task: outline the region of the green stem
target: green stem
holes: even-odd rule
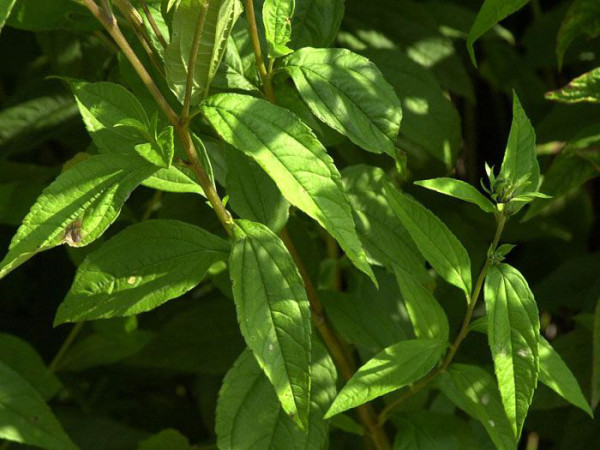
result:
[[[76,323],[65,340],[62,344],[55,356],[49,365],[48,368],[51,373],[55,373],[58,366],[61,361],[73,343],[75,339],[83,327],[84,322]]]
[[[255,17],[253,0],[245,0],[245,9],[252,46],[258,70],[263,84],[263,88],[265,96],[269,101],[275,104],[276,101],[270,75],[265,65],[262,53],[258,32],[256,17]]]
[[[194,34],[194,36],[188,62],[188,70],[186,84],[185,95],[183,105],[183,110],[180,117],[181,123],[188,127],[190,106],[194,82],[194,77],[195,67],[202,35],[204,29],[204,25],[209,7],[209,0],[206,0],[201,11],[200,11]]]
[[[496,217],[497,225],[495,235],[490,246],[489,254],[480,272],[474,288],[469,298],[468,306],[460,329],[454,341],[451,345],[442,363],[425,377],[413,385],[399,397],[384,408],[380,414],[378,422],[381,427],[384,424],[393,410],[406,400],[422,390],[434,379],[446,370],[454,358],[460,346],[466,337],[469,331],[469,327],[475,307],[478,301],[491,261],[490,255],[496,250],[508,216],[501,212],[497,212]]]
[[[145,0],[138,0],[150,25],[155,35],[163,47],[164,49],[168,45],[153,16]]]
[[[224,206],[216,190],[205,171],[201,163],[191,137],[189,128],[181,123],[178,116],[171,107],[152,78],[123,35],[112,15],[108,16],[103,12],[93,0],[81,0],[86,7],[100,22],[111,36],[132,66],[170,123],[174,128],[179,139],[182,144],[188,158],[191,167],[208,200],[228,235],[233,236],[233,220],[231,215]]]

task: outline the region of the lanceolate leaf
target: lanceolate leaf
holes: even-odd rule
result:
[[[144,180],[153,174],[157,168],[135,154],[129,156],[128,155],[96,155],[77,164],[60,175],[53,183],[48,186],[34,204],[11,242],[8,253],[0,263],[0,279],[39,252],[64,244],[76,247],[85,246],[99,237],[119,215],[122,206],[134,189]]]
[[[373,399],[401,388],[421,378],[434,368],[447,346],[447,342],[431,339],[416,339],[402,341],[385,349],[370,360],[357,371],[340,392],[327,412],[326,417],[332,416],[365,403]]]
[[[275,58],[289,54],[294,51],[287,46],[291,38],[292,29],[291,27],[295,4],[294,0],[265,0],[262,13],[265,30],[265,36],[268,46],[268,57]]]
[[[545,98],[565,103],[574,103],[583,102],[600,103],[600,66],[574,79],[565,86],[557,90],[548,92]],[[600,22],[600,12],[599,14],[599,24]],[[599,34],[600,32],[600,24],[599,26]]]
[[[0,386],[2,386],[2,394],[0,398],[0,421],[3,425],[0,429],[0,438],[25,444],[41,447],[46,449],[57,450],[75,449],[77,448],[70,440],[55,417],[38,392],[24,379],[17,373],[5,364],[0,361]]]
[[[265,224],[275,232],[280,231],[286,223],[289,213],[289,204],[281,194],[275,184],[261,168],[251,158],[227,145],[226,151],[227,171],[227,192],[229,196],[229,203],[234,211],[240,215],[240,217]]]
[[[97,250],[89,255],[79,267],[73,285],[57,312],[55,324],[104,318],[127,316],[151,310],[169,300],[180,296],[200,283],[211,265],[228,257],[229,243],[193,225],[173,220],[150,220],[131,226],[106,242]]]
[[[0,333],[0,362],[4,363],[20,375],[23,379],[27,380],[36,391],[46,400],[50,399],[60,389],[61,385],[58,379],[53,373],[49,371],[42,359],[35,349],[27,342],[9,334]]]
[[[473,45],[477,39],[492,28],[499,22],[511,14],[517,11],[527,4],[530,0],[485,0],[469,32],[467,40],[467,47],[471,60],[476,67],[477,65]]]
[[[430,339],[436,339],[445,342],[449,340],[449,327],[448,320],[444,311],[431,292],[414,277],[400,267],[397,267],[395,271],[397,281],[402,293],[402,296],[410,317],[417,338]]]
[[[593,418],[593,412],[588,402],[582,392],[577,380],[560,356],[545,338],[541,336],[539,349],[540,367],[539,381],[545,384],[566,400],[581,409]]]
[[[454,363],[434,381],[435,385],[456,405],[475,419],[480,421],[487,431],[496,448],[506,450],[516,450],[517,446],[510,423],[505,414],[495,381],[491,375],[483,369],[477,366]]]
[[[385,186],[389,203],[393,210],[410,234],[418,248],[437,273],[450,283],[462,289],[467,297],[470,295],[472,285],[471,276],[470,258],[466,250],[452,232],[448,229],[446,225],[430,211],[410,196],[399,191],[388,182]]]
[[[460,180],[444,177],[427,180],[417,181],[415,184],[462,200],[476,205],[485,212],[494,213],[495,209],[496,209],[493,203],[473,186]]]
[[[384,190],[385,172],[380,168],[363,165],[347,167],[342,173],[344,185],[353,208],[357,229],[366,250],[371,260],[384,266],[392,273],[397,265],[422,280],[428,279],[424,259],[414,244],[408,232],[389,206]]]
[[[591,38],[596,37],[600,35],[600,4],[595,0],[575,0],[571,5],[559,30],[556,40],[556,50],[559,68],[562,66],[564,55],[569,46],[577,37],[584,36]]]
[[[11,12],[11,11],[17,0],[0,0],[0,31],[1,31],[7,19]]]
[[[539,352],[539,364],[540,370],[539,377],[539,381],[549,387],[566,400],[572,404],[578,407],[591,416],[593,416],[593,413],[579,386],[577,380],[558,353],[544,337],[540,335]],[[486,334],[488,333],[488,317],[484,316],[472,322],[469,328],[470,330]]]
[[[226,49],[227,41],[232,27],[242,10],[239,0],[181,0],[174,15],[172,38],[165,52],[165,65],[167,81],[171,89],[182,103],[184,101],[189,60],[200,16],[205,14],[195,66],[192,93],[192,104],[197,104],[207,93],[211,83],[218,69]]]
[[[212,97],[203,104],[202,111],[211,124],[223,139],[255,160],[275,182],[283,195],[289,202],[320,223],[338,242],[353,263],[361,270],[374,279],[371,269],[366,260],[366,256],[356,232],[349,203],[342,186],[340,174],[325,150],[308,127],[295,115],[286,109],[278,107],[266,101],[238,94],[220,94]]]
[[[81,115],[88,131],[94,142],[100,149],[110,153],[122,153],[133,152],[134,147],[148,141],[137,131],[129,127],[117,126],[127,120],[135,120],[142,126],[149,127],[149,120],[142,106],[135,95],[119,84],[107,82],[89,83],[71,80],[70,85],[73,91]]]
[[[303,282],[291,257],[281,240],[264,225],[244,220],[236,221],[235,240],[229,262],[233,293],[242,334],[264,372],[274,386],[283,408],[303,430],[307,428],[310,403],[310,371],[311,337],[310,310]]]
[[[536,388],[539,371],[539,356],[540,326],[537,307],[532,293],[522,275],[514,268],[506,264],[499,264],[490,267],[485,283],[484,294],[488,319],[488,339],[493,358],[498,384],[506,414],[510,421],[516,440],[520,437],[523,425]]]
[[[292,19],[292,36],[291,47],[298,49],[304,47],[327,47],[333,42],[340,26],[344,13],[344,0],[296,0],[294,15]]]
[[[525,177],[529,183],[524,189],[528,192],[537,190],[539,182],[539,176],[540,172],[535,149],[535,132],[531,123],[527,117],[515,92],[513,95],[513,115],[511,127],[499,177],[514,184]],[[520,193],[524,190],[521,189],[516,192]]]
[[[356,144],[366,150],[376,153],[386,152],[394,157],[396,153],[395,146],[402,117],[402,109],[400,101],[377,67],[366,58],[345,49],[324,49],[304,48],[285,58],[282,66],[291,76],[302,98],[316,116],[329,126],[347,136]]]
[[[261,370],[251,352],[247,350],[240,356],[225,378],[218,400],[216,430],[218,448],[225,450],[240,450],[266,448],[298,450],[321,449],[328,447],[328,424],[322,417],[336,395],[336,372],[334,364],[321,343],[314,339],[313,344],[311,370],[312,385],[311,406],[308,422],[308,432],[301,431],[282,409],[272,385]]]

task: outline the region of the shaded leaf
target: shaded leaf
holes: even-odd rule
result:
[[[385,187],[389,203],[395,213],[408,231],[419,250],[439,275],[451,284],[460,288],[469,298],[472,285],[470,259],[466,250],[445,224],[430,211],[410,196],[399,191],[389,183],[386,182]]]
[[[397,267],[395,271],[396,278],[400,289],[417,338],[428,339],[436,339],[446,343],[449,338],[449,327],[448,320],[444,311],[433,295],[431,291],[424,286],[413,276],[400,267]]]
[[[0,438],[25,444],[34,445],[47,449],[58,450],[73,449],[77,448],[71,441],[64,431],[52,412],[38,392],[16,372],[0,361],[0,386],[2,386],[2,395],[0,399],[0,421],[3,425],[0,429]]]
[[[188,439],[176,430],[171,428],[163,430],[140,442],[138,446],[138,450],[162,450],[166,449],[173,450],[191,450],[195,447],[190,446]]]
[[[341,23],[344,13],[344,0],[295,0],[295,10],[292,19],[292,34],[290,46],[296,49],[304,47],[326,47],[333,43]]]
[[[471,60],[476,67],[477,65],[473,45],[478,38],[491,29],[502,20],[520,9],[527,4],[530,0],[485,0],[469,32],[467,40],[467,47]]]
[[[256,362],[250,351],[246,350],[238,359],[225,378],[218,400],[216,430],[218,448],[225,450],[237,450],[266,448],[300,450],[319,450],[328,446],[328,424],[322,417],[336,395],[336,370],[334,364],[321,343],[314,339],[312,347],[312,361],[311,366],[312,388],[310,411],[308,419],[308,432],[301,432],[281,407],[274,390]]]
[[[0,31],[1,31],[15,4],[16,4],[17,0],[0,0]]]
[[[42,359],[35,349],[27,342],[15,336],[8,334],[0,333],[0,361],[9,367],[17,373],[33,387],[40,394],[43,399],[48,400],[56,394],[62,385],[53,373],[49,371]]]
[[[453,403],[483,425],[496,447],[500,449],[512,450],[517,448],[517,446],[510,422],[506,416],[495,381],[491,375],[483,369],[477,366],[454,363],[434,381],[435,386],[439,388]]]
[[[571,5],[563,21],[558,33],[556,40],[556,51],[559,69],[562,67],[565,52],[574,40],[582,35],[591,38],[596,37],[600,35],[600,4],[594,0],[575,0]]]

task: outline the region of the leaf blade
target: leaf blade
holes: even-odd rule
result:
[[[206,100],[202,106],[202,112],[213,127],[226,142],[254,159],[273,180],[285,198],[292,204],[314,219],[334,237],[356,267],[375,280],[371,269],[367,262],[366,255],[357,235],[348,200],[344,192],[340,175],[332,160],[308,127],[295,115],[286,109],[278,107],[266,101],[239,94],[218,94]]]
[[[494,213],[496,209],[493,203],[473,186],[460,180],[442,177],[438,178],[418,181],[414,183],[425,188],[477,205],[482,211],[489,213]]]
[[[282,241],[264,225],[239,219],[234,230],[234,243],[230,258],[230,275],[241,331],[249,347],[253,352],[257,361],[275,388],[283,408],[301,428],[305,429],[308,423],[310,388],[310,362],[311,340],[310,310],[302,279],[292,259]]]

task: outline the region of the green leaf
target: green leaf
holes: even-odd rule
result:
[[[139,443],[138,450],[162,450],[166,449],[173,450],[193,450],[195,447],[190,446],[188,439],[176,430],[171,428],[167,428],[157,433]]]
[[[436,339],[445,342],[449,340],[449,326],[447,317],[443,309],[437,301],[430,290],[425,287],[413,276],[398,266],[395,271],[396,278],[399,286],[415,332],[415,337],[423,339]]]
[[[539,182],[539,178],[540,172],[535,149],[535,131],[531,123],[527,117],[516,94],[517,93],[513,93],[513,115],[511,127],[499,177],[515,186],[519,181],[526,179],[529,184],[525,187],[516,191],[516,194],[532,191],[537,191]]]
[[[434,191],[453,197],[457,198],[476,205],[485,212],[494,213],[496,209],[493,203],[473,186],[463,181],[451,178],[446,178],[442,177],[428,180],[417,181],[415,184]]]
[[[241,90],[259,92],[261,90],[256,86],[255,82],[247,77],[239,50],[232,36],[227,39],[226,49],[221,64],[213,80],[212,85],[219,89]]]
[[[122,126],[129,121],[135,121],[149,129],[150,122],[142,106],[135,95],[119,84],[107,82],[89,83],[77,81],[69,81],[82,117],[88,131],[94,142],[100,149],[110,153],[123,153],[132,152],[135,146],[149,141],[129,126]]]
[[[119,215],[122,206],[134,189],[144,180],[155,172],[156,168],[135,155],[128,156],[115,154],[93,156],[77,164],[61,174],[54,182],[47,187],[35,203],[12,239],[8,253],[0,263],[0,279],[39,252],[64,244],[75,247],[85,246],[97,239]]]
[[[478,38],[491,29],[502,20],[519,10],[527,4],[530,0],[485,0],[469,32],[467,40],[467,49],[473,64],[477,66],[473,45]]]
[[[333,326],[346,341],[356,345],[361,355],[368,354],[372,355],[400,341],[414,337],[410,321],[394,276],[381,269],[375,269],[375,273],[380,284],[378,289],[362,274],[358,275],[349,281],[348,292],[330,291],[319,291],[319,297],[325,309],[326,314]]]
[[[547,99],[557,101],[563,103],[574,103],[583,102],[600,103],[600,66],[572,80],[565,86],[557,90],[548,92],[545,96]],[[599,34],[600,32],[600,12],[599,14]]]
[[[477,442],[467,422],[456,416],[432,411],[426,410],[422,411],[414,411],[398,414],[394,417],[394,422],[397,427],[397,433],[394,442],[394,450],[446,450],[473,449],[478,448]]]
[[[214,128],[223,139],[255,160],[275,182],[283,195],[288,201],[321,224],[338,242],[354,265],[373,279],[372,271],[366,260],[366,256],[356,232],[349,203],[343,188],[340,175],[332,160],[307,126],[290,111],[276,106],[266,101],[238,94],[221,94],[210,97],[202,106],[203,113]]]
[[[294,51],[287,46],[291,39],[292,27],[292,18],[294,14],[295,0],[264,0],[262,13],[265,30],[265,36],[268,47],[268,54],[269,58],[277,58],[286,55]]]
[[[386,152],[394,157],[396,153],[395,143],[398,135],[402,118],[402,106],[394,91],[374,64],[364,57],[345,49],[323,49],[305,48],[295,52],[284,59],[282,65],[283,69],[290,74],[302,98],[316,117],[334,129],[350,138],[351,141],[366,150],[376,153]]]
[[[477,366],[454,363],[434,381],[435,386],[439,388],[453,403],[483,425],[496,447],[505,450],[516,450],[517,446],[510,423],[506,416],[495,381],[491,375],[483,369]]]
[[[539,359],[540,325],[538,311],[533,295],[525,279],[516,269],[506,264],[500,264],[490,267],[485,282],[484,293],[488,322],[488,338],[502,400],[507,416],[510,421],[516,440],[520,437],[523,425],[537,385],[539,370]]]
[[[339,393],[325,416],[327,418],[365,403],[373,399],[394,391],[410,384],[420,379],[433,369],[447,347],[447,343],[439,340],[429,339],[415,339],[402,341],[385,349],[370,360],[360,368]]]
[[[0,438],[24,444],[38,446],[46,449],[57,450],[73,449],[77,448],[68,437],[55,417],[38,392],[23,378],[16,372],[0,361],[0,386],[2,386],[2,394],[0,398],[0,421],[3,425],[0,429]]]
[[[595,409],[600,401],[600,369],[599,365],[600,357],[600,298],[596,305],[595,309],[593,331],[593,354],[592,377],[592,400],[591,398],[592,407]]]
[[[8,366],[17,373],[25,380],[41,395],[43,399],[48,400],[57,393],[61,386],[60,382],[53,373],[49,371],[42,359],[35,349],[27,342],[15,336],[8,334],[0,333],[0,361]]]
[[[564,55],[567,49],[575,39],[581,36],[585,36],[589,38],[593,38],[600,35],[600,4],[595,0],[575,0],[571,5],[560,27],[556,40],[556,51],[559,69],[562,67]]]
[[[225,378],[218,400],[216,431],[218,448],[224,450],[240,450],[265,448],[298,450],[327,448],[328,439],[328,424],[322,417],[336,395],[336,370],[334,364],[321,343],[315,339],[312,346],[312,361],[311,365],[312,389],[310,412],[308,419],[308,431],[304,432],[299,429],[281,407],[273,387],[263,373],[249,350],[243,352]]]
[[[59,361],[57,371],[63,372],[68,371],[72,372],[88,370],[88,369],[117,363],[136,354],[146,346],[152,338],[152,332],[138,329],[137,316],[132,316],[125,318],[120,318],[93,322],[94,332],[78,340],[69,347],[68,351]]]
[[[306,47],[329,47],[334,41],[344,15],[344,0],[296,0],[294,14],[292,18],[292,30],[291,47],[295,49]]]
[[[227,171],[227,193],[229,197],[229,203],[234,211],[242,218],[262,223],[266,225],[276,233],[284,227],[289,215],[289,204],[281,194],[275,184],[261,168],[249,157],[235,149],[228,147],[226,151]]]
[[[53,137],[66,128],[69,123],[77,119],[77,107],[70,93],[61,90],[47,89],[44,95],[26,100],[13,106],[5,105],[0,113],[0,149],[4,157],[23,151],[28,151],[47,138]]]
[[[139,353],[127,360],[126,364],[137,368],[198,374],[224,375],[245,347],[235,315],[235,308],[232,300],[212,293],[199,299],[193,297],[189,304],[177,310],[177,313],[162,324],[151,341]],[[174,302],[166,307],[180,303]]]
[[[57,311],[55,324],[69,322],[134,315],[154,309],[166,301],[181,296],[201,282],[212,264],[227,258],[229,247],[228,243],[198,227],[182,222],[170,220],[150,220],[133,225],[112,238],[88,256],[79,267],[71,289]]]
[[[20,29],[34,31],[56,30],[60,29],[72,31],[91,31],[101,28],[100,24],[83,5],[71,0],[18,0],[7,22],[9,26]]]
[[[0,0],[0,33],[2,29],[12,10],[12,9],[17,1],[18,0]]]
[[[167,192],[184,193],[194,193],[204,195],[204,193],[200,185],[195,181],[195,177],[192,171],[186,167],[176,167],[172,165],[171,167],[158,169],[153,175],[145,180],[141,185],[151,188]]]
[[[290,255],[279,237],[263,225],[244,220],[238,220],[234,230],[234,243],[229,262],[234,298],[242,334],[264,372],[274,386],[283,408],[303,430],[307,428],[310,396],[310,374],[311,330],[309,305],[302,279]]]
[[[0,223],[9,225],[18,226],[27,213],[30,207],[50,181],[55,178],[58,173],[57,168],[52,168],[44,166],[1,160],[0,165]]]
[[[397,50],[366,50],[365,55],[376,64],[395,91],[402,104],[402,125],[400,131],[400,136],[419,146],[419,152],[423,148],[448,167],[454,168],[456,158],[461,149],[462,141],[460,115],[441,87],[431,71],[411,59],[404,53]],[[406,145],[406,151],[411,151],[410,147]],[[424,157],[419,153],[418,158]]]
[[[392,273],[397,265],[422,280],[428,279],[424,259],[415,245],[406,229],[391,209],[385,195],[384,184],[386,177],[385,172],[380,168],[363,165],[346,167],[342,173],[344,185],[352,206],[358,233],[371,261],[384,266]]]
[[[541,336],[539,350],[540,368],[539,381],[545,384],[566,400],[581,409],[593,418],[594,414],[579,385],[577,380],[558,353],[544,337]]]
[[[181,0],[173,17],[171,40],[165,52],[165,67],[167,83],[179,100],[183,103],[185,96],[188,68],[196,30],[201,16],[205,14],[194,71],[191,101],[192,106],[198,103],[207,95],[211,83],[217,72],[226,49],[228,37],[235,22],[243,10],[239,0]]]
[[[399,191],[386,181],[385,187],[389,203],[395,213],[408,231],[421,253],[442,278],[463,290],[468,299],[472,288],[470,259],[466,250],[455,236],[441,220],[425,207],[408,195]]]

